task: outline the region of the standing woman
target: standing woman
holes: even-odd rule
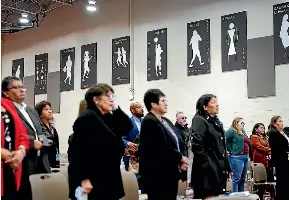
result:
[[[42,130],[43,134],[47,137],[50,142],[50,146],[46,146],[45,148],[47,152],[50,165],[51,168],[59,168],[60,166],[60,160],[59,141],[59,137],[57,132],[55,128],[52,123],[53,117],[53,113],[51,107],[51,103],[47,101],[42,101],[38,103],[37,103],[35,107],[36,110],[40,117],[42,124]]]
[[[276,171],[276,196],[275,200],[282,200],[289,199],[289,144],[289,136],[287,135],[283,129],[283,121],[281,117],[279,116],[275,116],[271,118],[271,120],[269,130],[269,142],[271,149],[271,159],[272,163],[275,167]]]
[[[82,186],[83,192],[88,194],[88,200],[104,199],[107,200],[117,200],[121,198],[125,195],[122,180],[120,165],[125,148],[122,140],[122,136],[128,135],[133,127],[130,118],[116,105],[113,87],[106,84],[95,84],[89,88],[85,95],[87,107],[79,116],[76,120],[73,126],[73,132],[71,161],[69,168],[69,176],[73,176],[73,180],[70,179],[70,186]],[[74,192],[74,188],[70,187],[70,194]]]
[[[250,147],[250,143],[249,138],[245,135],[243,133],[245,124],[243,119],[239,117],[238,117],[233,120],[230,130],[229,128],[226,132],[225,131],[227,149],[229,153],[229,160],[232,171],[233,192],[243,192],[245,183],[248,166],[249,155]]]
[[[223,125],[217,116],[219,112],[219,107],[216,96],[210,94],[202,95],[197,102],[196,107],[197,112],[192,120],[192,150],[194,154],[191,176],[191,184],[194,191],[194,199],[205,199],[211,196],[217,196],[224,193],[226,189],[226,183],[228,176],[229,166],[227,161],[227,157]]]
[[[22,162],[26,154],[26,152],[29,148],[30,144],[26,130],[20,118],[12,101],[8,99],[3,97],[4,93],[2,93],[1,104],[1,199],[6,200],[21,199],[17,195],[17,191],[19,190],[21,181],[22,171]]]
[[[258,123],[254,125],[250,139],[251,146],[253,150],[252,162],[257,163],[261,163],[265,166],[267,174],[267,182],[272,182],[274,181],[274,177],[272,168],[270,165],[271,149],[268,142],[265,132],[265,128],[264,124],[260,123]],[[258,187],[258,193],[257,193],[260,198],[260,200],[263,200],[263,197],[266,187],[262,185]],[[271,199],[274,199],[274,191],[275,190],[270,187],[269,189],[271,197]]]

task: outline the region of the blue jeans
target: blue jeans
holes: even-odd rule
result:
[[[229,161],[232,171],[232,178],[233,188],[233,192],[243,192],[244,190],[245,181],[247,172],[248,164],[248,155],[230,155],[229,157]]]

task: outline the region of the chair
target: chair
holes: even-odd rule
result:
[[[186,182],[184,182],[180,180],[178,184],[178,194],[179,196],[183,196],[186,197],[187,186]]]
[[[274,187],[275,197],[276,195],[276,183],[274,182],[267,182],[267,174],[265,166],[261,163],[252,163],[253,178],[253,181],[252,186],[268,186],[270,185]]]
[[[136,175],[132,172],[125,171],[121,171],[123,183],[125,195],[121,200],[138,200],[139,198],[139,194],[138,189],[139,191],[138,185],[137,178],[136,180]]]
[[[32,175],[29,177],[31,185],[33,200],[66,200],[68,199],[69,191],[68,182],[65,176],[61,174],[57,173],[51,173],[49,174],[38,174]]]

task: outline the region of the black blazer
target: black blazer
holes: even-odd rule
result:
[[[82,112],[73,125],[73,132],[74,130],[71,146],[71,152],[70,150],[71,159],[69,167],[69,173],[70,197],[73,197],[76,187],[80,186],[82,181],[86,179],[90,180],[93,187],[92,191],[89,194],[89,199],[120,199],[125,195],[124,192],[120,168],[120,162],[124,152],[124,145],[122,141],[122,136],[128,135],[128,134],[132,128],[132,124],[129,118],[120,108],[114,111],[113,114],[109,113],[104,115],[96,108],[88,108]]]
[[[143,180],[144,190],[148,193],[157,193],[162,192],[168,190],[176,184],[180,178],[180,172],[179,167],[181,163],[182,156],[180,152],[177,150],[177,146],[175,138],[172,135],[165,127],[159,119],[152,113],[148,113],[143,119],[140,134],[140,142],[139,151],[140,157],[139,168],[140,174]],[[176,131],[175,127],[168,119],[163,117],[162,119],[167,121],[171,128]]]
[[[56,160],[56,155],[57,153],[60,154],[59,143],[59,137],[56,129],[52,125],[51,129],[45,124],[42,121],[41,126],[42,124],[42,130],[43,134],[50,140],[53,141],[52,145],[47,147],[45,147],[46,151],[47,152],[50,165],[53,168],[59,168],[60,166],[60,160]]]
[[[271,162],[274,166],[278,165],[282,165],[288,163],[289,144],[287,139],[278,131],[276,129],[272,129],[274,130],[269,131],[269,144],[271,148]],[[286,132],[285,133],[286,135]]]
[[[203,198],[207,196],[213,196],[221,194],[225,191],[222,190],[226,188],[227,172],[229,171],[229,167],[225,142],[225,138],[223,126],[221,122],[216,118],[206,117],[196,114],[192,120],[192,150],[194,154],[192,170],[191,176],[192,186],[196,188],[196,193],[202,192],[197,190],[207,191],[201,195],[203,196],[197,198]]]
[[[37,151],[34,148],[34,140],[36,140],[36,137],[35,132],[33,128],[26,119],[17,107],[16,108],[21,119],[28,133],[28,135],[30,142],[31,147],[27,153],[25,157],[23,162],[25,166],[23,167],[25,168],[27,167],[28,172],[31,176],[31,174],[42,173],[50,173],[51,171],[47,153],[44,146],[40,151],[40,156],[37,155]],[[27,106],[26,111],[30,117],[33,123],[37,133],[37,135],[43,135],[41,123],[41,121],[38,114],[35,109],[31,108]]]

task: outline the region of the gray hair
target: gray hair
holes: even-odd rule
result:
[[[177,111],[176,115],[176,119],[177,118],[179,114],[184,114],[184,112],[182,111]]]

